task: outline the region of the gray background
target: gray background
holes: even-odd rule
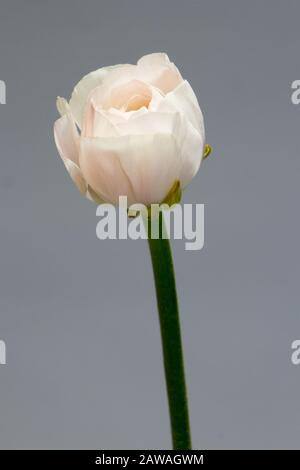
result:
[[[81,197],[73,186],[60,161],[53,141],[52,128],[56,116],[55,96],[69,96],[73,85],[86,73],[101,66],[123,62],[134,62],[145,52],[166,51],[193,86],[204,111],[208,141],[215,149],[185,194],[184,202],[206,203],[205,248],[199,252],[185,252],[183,242],[173,243],[180,301],[194,444],[195,448],[299,448],[300,420],[300,367],[291,365],[291,342],[300,337],[299,292],[300,263],[299,184],[300,170],[299,147],[300,108],[290,102],[290,83],[299,78],[299,25],[300,5],[298,1],[136,0],[54,0],[50,2],[2,0],[0,20],[0,78],[7,83],[7,105],[0,105],[1,160],[0,165],[0,337],[7,342],[7,366],[0,366],[0,448],[170,448],[169,427],[161,357],[161,348],[150,261],[145,241],[97,241],[95,207]]]

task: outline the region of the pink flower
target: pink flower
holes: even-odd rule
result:
[[[196,97],[189,83],[183,79],[177,68],[164,53],[154,53],[142,57],[136,65],[119,65],[101,68],[87,75],[75,86],[69,103],[63,98],[57,98],[57,108],[62,116],[55,122],[54,129],[55,141],[61,157],[72,179],[81,193],[98,203],[103,202],[118,203],[119,196],[128,196],[128,204],[137,203],[149,204],[162,202],[175,183],[180,183],[180,188],[184,189],[198,171],[202,159],[205,139],[203,117]]]

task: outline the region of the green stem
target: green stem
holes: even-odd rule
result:
[[[153,268],[156,291],[161,333],[164,365],[169,407],[173,445],[173,449],[192,449],[189,423],[188,404],[185,380],[183,355],[178,307],[175,278],[173,267],[172,255],[169,240],[162,237],[161,231],[158,239],[151,239],[151,222],[149,218],[148,225],[148,239]],[[162,214],[160,214],[160,219],[162,227],[162,234],[164,229],[164,223]]]

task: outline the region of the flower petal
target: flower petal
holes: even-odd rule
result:
[[[173,135],[158,133],[156,134],[142,135],[138,135],[120,138],[118,153],[122,166],[129,177],[133,187],[136,200],[135,202],[142,203],[148,206],[152,203],[161,203],[178,177],[181,164],[181,155]]]
[[[133,80],[110,90],[109,97],[105,95],[104,85],[98,87],[91,92],[88,98],[87,103],[85,108],[81,135],[84,137],[109,137],[118,135],[117,124],[125,123],[149,112],[147,106],[149,103],[149,110],[154,111],[163,98],[162,94],[154,87],[137,80]],[[137,110],[134,106],[139,105]]]
[[[115,125],[119,133],[124,136],[129,135],[134,135],[138,136],[160,134],[160,133],[173,136],[176,142],[178,151],[178,163],[180,167],[179,176],[182,188],[186,187],[190,180],[194,177],[198,170],[202,159],[204,143],[203,137],[192,125],[183,114],[178,112],[172,113],[167,113],[149,112]]]
[[[63,160],[67,159],[72,161],[78,165],[79,155],[79,135],[75,124],[70,115],[64,115],[55,122],[54,127],[54,132],[55,142],[60,155]]]
[[[80,193],[86,196],[87,194],[87,188],[88,190],[87,184],[84,178],[80,169],[73,161],[66,159],[65,161],[64,159],[65,166],[70,176]]]
[[[123,195],[128,197],[128,203],[131,204],[135,200],[131,184],[120,162],[116,146],[111,145],[111,142],[119,142],[119,138],[82,138],[80,144],[80,167],[85,178],[89,186],[98,194],[100,198],[114,204],[117,204],[119,195]]]
[[[63,116],[71,111],[70,110],[69,104],[65,98],[61,97],[57,97],[56,104],[57,109],[60,115]]]
[[[89,95],[92,90],[100,85],[109,72],[126,67],[126,65],[120,64],[114,66],[104,67],[90,73],[83,77],[77,84],[74,88],[69,104],[73,115],[77,124],[81,129],[82,125],[83,114],[88,95]]]
[[[182,164],[179,176],[180,181],[182,189],[184,189],[195,175],[198,171],[203,157],[204,141],[203,136],[193,127],[189,121],[186,121],[186,127],[185,136],[179,144],[181,149],[182,160]]]
[[[114,120],[109,119],[109,113],[108,113],[100,108],[97,109],[94,105],[93,100],[89,100],[85,110],[83,125],[81,136],[90,138],[95,137],[105,137],[114,136],[118,135],[118,132],[113,121]]]
[[[179,112],[171,113],[163,113],[153,112],[149,111],[149,112],[138,115],[128,120],[124,120],[116,124],[116,127],[120,135],[143,135],[160,133],[165,134],[170,134],[176,136],[181,122],[181,116]]]
[[[194,127],[204,136],[204,122],[202,113],[195,94],[192,88],[189,83],[185,80],[180,84],[171,92],[166,95],[160,103],[157,110],[161,112],[171,112],[178,111],[184,114]]]
[[[162,52],[158,52],[156,53],[150,53],[143,56],[138,60],[137,64],[140,65],[150,65],[150,66],[154,64],[165,65],[170,65],[171,63],[169,58],[167,54]]]
[[[104,112],[107,118],[115,125],[120,124],[118,123],[123,123],[131,119],[134,119],[140,116],[148,113],[148,109],[145,107],[143,107],[136,111],[134,111],[124,112],[120,110],[118,110],[114,108],[110,108],[109,110],[105,111]]]
[[[166,195],[179,174],[181,161],[175,138],[171,135],[161,134],[147,135],[125,136],[113,138],[81,139],[80,167],[87,182],[96,192],[112,203],[117,203],[119,195],[127,195],[129,204],[136,202],[148,205],[161,202]]]
[[[57,120],[54,125],[54,135],[57,148],[67,170],[75,185],[82,194],[86,195],[87,189],[87,185],[78,164],[79,152],[79,136],[76,127],[74,123],[69,115],[65,115]]]
[[[181,75],[174,63],[170,62],[170,61],[166,53],[154,53],[143,56],[137,63],[140,74],[142,78],[147,82],[160,89],[163,93],[167,93],[171,91],[177,87],[183,80]]]
[[[167,134],[157,134],[153,135],[138,135],[101,139],[82,139],[82,151],[80,155],[80,164],[85,178],[93,189],[103,194],[105,198],[115,203],[120,195],[128,195],[129,203],[136,202],[148,205],[161,202],[174,182],[178,177],[181,165],[181,158],[174,136]]]

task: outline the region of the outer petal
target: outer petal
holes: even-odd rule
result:
[[[179,177],[182,188],[186,187],[190,180],[194,177],[198,170],[202,159],[204,143],[204,135],[194,128],[187,118],[185,114],[177,112],[162,113],[156,112],[148,112],[129,119],[131,120],[118,122],[115,127],[120,134],[124,136],[129,135],[137,135],[166,134],[173,135],[177,143],[178,148],[180,152],[180,166]]]
[[[202,160],[204,147],[204,140],[202,135],[193,127],[189,121],[186,121],[186,128],[184,133],[184,137],[179,144],[181,149],[182,159],[182,164],[179,176],[180,181],[182,189],[184,189],[199,170],[200,164]]]
[[[70,160],[65,160],[64,162],[67,170],[70,176],[80,193],[85,196],[87,195],[87,190],[88,188],[85,180],[79,167]]]
[[[164,134],[173,136],[177,144],[178,154],[178,163],[180,167],[179,174],[180,183],[182,188],[186,187],[190,180],[194,177],[198,170],[202,159],[204,143],[203,136],[195,129],[184,115],[178,112],[172,113],[167,113],[150,112],[133,118],[128,121],[116,124],[116,127],[119,133],[124,136],[129,135],[138,135],[136,136],[159,134]]]
[[[160,103],[157,110],[161,112],[171,112],[178,111],[184,114],[194,127],[197,130],[204,136],[204,122],[202,113],[195,94],[192,88],[189,83],[185,80],[175,88],[172,92],[168,93]]]
[[[80,136],[89,138],[96,137],[107,137],[114,136],[118,135],[118,133],[113,120],[109,119],[109,113],[104,110],[95,108],[93,101],[89,100],[85,111],[82,131]]]
[[[127,67],[125,65],[122,64],[108,67],[104,67],[90,73],[85,76],[78,82],[73,91],[69,104],[73,115],[77,124],[81,129],[84,109],[87,98],[90,92],[95,88],[101,84],[108,73],[119,68]]]
[[[117,203],[119,195],[128,195],[129,203],[136,202],[148,205],[162,201],[178,177],[182,162],[180,153],[174,137],[169,134],[157,134],[153,135],[137,135],[112,138],[81,139],[80,167],[87,182],[98,194],[102,195],[111,202]]]
[[[123,195],[128,197],[128,203],[131,204],[135,200],[131,183],[120,162],[117,148],[109,143],[114,142],[119,142],[119,137],[115,138],[82,138],[80,148],[80,166],[83,174],[88,184],[97,194],[102,199],[117,205],[119,195]]]
[[[149,66],[156,64],[165,66],[165,65],[169,66],[171,63],[169,58],[167,54],[162,52],[159,52],[155,53],[150,53],[143,56],[138,60],[137,64],[140,65],[151,65]]]
[[[75,125],[70,115],[64,115],[54,123],[54,134],[56,145],[62,159],[65,160],[67,159],[72,161],[78,165],[79,157],[79,135]]]
[[[160,203],[165,197],[174,183],[178,178],[181,162],[181,155],[174,137],[172,134],[157,134],[150,135],[139,135],[127,137],[123,137],[124,141],[120,146],[119,153],[121,164],[131,180],[137,202],[142,203],[148,206],[152,203]]]
[[[66,115],[57,120],[54,125],[54,135],[57,148],[66,168],[79,191],[85,195],[87,191],[87,185],[84,179],[81,171],[78,165],[79,153],[79,136],[75,125],[70,116]]]
[[[61,97],[57,97],[56,103],[57,109],[60,115],[63,116],[71,112],[70,109],[69,104],[65,98]]]
[[[170,62],[170,61],[166,53],[154,53],[143,56],[138,62],[137,65],[142,78],[147,82],[160,89],[163,93],[167,93],[171,91],[179,85],[183,80],[181,75],[174,63]]]

